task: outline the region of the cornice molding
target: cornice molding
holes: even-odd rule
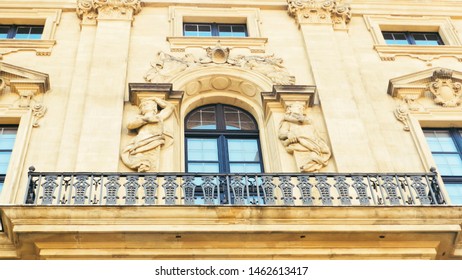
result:
[[[351,19],[352,14],[350,5],[343,3],[343,0],[288,0],[288,13],[296,19],[298,24],[332,24],[335,30],[346,29],[346,26]]]
[[[137,14],[141,11],[141,0],[78,0],[77,5],[76,12],[78,16],[82,21],[83,24],[96,24],[96,19],[101,20],[133,20],[133,16]]]

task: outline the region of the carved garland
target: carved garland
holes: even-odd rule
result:
[[[295,83],[295,77],[290,75],[286,68],[282,65],[283,60],[273,56],[246,56],[240,55],[232,57],[229,56],[229,49],[217,45],[216,48],[207,48],[207,56],[198,59],[193,55],[188,53],[182,57],[175,57],[160,50],[156,55],[156,59],[151,63],[152,67],[144,77],[146,81],[154,83],[162,83],[167,82],[173,77],[187,70],[217,65],[240,68],[250,70],[262,74],[271,80],[274,85],[291,85]]]
[[[299,24],[306,23],[329,23],[333,24],[335,29],[344,29],[351,19],[351,8],[348,4],[344,4],[342,0],[335,1],[331,0],[288,0],[288,14],[296,18],[296,19]]]
[[[132,19],[132,16],[138,14],[141,10],[141,0],[78,0],[76,12],[79,18],[86,21],[95,22],[97,16],[102,17],[110,18],[127,19]]]

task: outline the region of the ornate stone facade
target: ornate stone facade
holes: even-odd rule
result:
[[[238,68],[254,71],[265,76],[271,80],[274,85],[290,85],[295,83],[295,78],[289,74],[286,68],[282,64],[284,60],[274,57],[274,55],[268,56],[248,56],[240,55],[233,57],[229,57],[229,49],[218,46],[216,48],[207,48],[207,56],[197,58],[192,54],[186,54],[182,57],[177,57],[166,53],[162,51],[157,52],[155,60],[151,64],[152,68],[148,71],[144,77],[146,81],[156,83],[166,82],[175,76],[185,71],[212,66],[218,66]]]
[[[97,18],[102,19],[106,18],[119,19],[126,19],[131,20],[133,15],[135,15],[141,11],[141,0],[77,0],[77,7],[76,11],[79,18],[85,23],[95,23]]]
[[[334,28],[339,29],[346,28],[346,24],[348,24],[351,19],[351,7],[347,4],[343,3],[343,0],[334,1],[330,0],[288,0],[288,11],[291,16],[295,17],[299,24],[306,23],[329,24],[333,24]]]

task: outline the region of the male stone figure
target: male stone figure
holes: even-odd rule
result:
[[[326,166],[331,155],[331,151],[327,145],[319,136],[311,121],[304,113],[305,107],[302,102],[295,102],[289,106],[288,106],[283,120],[280,125],[279,132],[279,137],[287,152],[295,156],[296,163],[301,172],[314,172]]]
[[[170,117],[174,109],[173,105],[166,101],[156,97],[148,98],[142,100],[139,106],[141,114],[127,124],[127,128],[133,130],[137,130],[138,132],[137,136],[128,144],[121,154],[122,161],[131,169],[135,169],[139,172],[157,171],[159,167],[160,153],[162,146],[166,145],[167,141],[171,142],[172,136],[167,134],[164,130],[164,125],[163,121]]]

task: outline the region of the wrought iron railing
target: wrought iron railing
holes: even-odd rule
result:
[[[337,206],[402,205],[427,205],[446,204],[438,184],[436,173],[379,174],[363,173],[348,174],[334,173],[291,174],[202,174],[168,173],[68,173],[36,172],[30,168],[28,189],[24,203],[38,205],[242,205]]]

